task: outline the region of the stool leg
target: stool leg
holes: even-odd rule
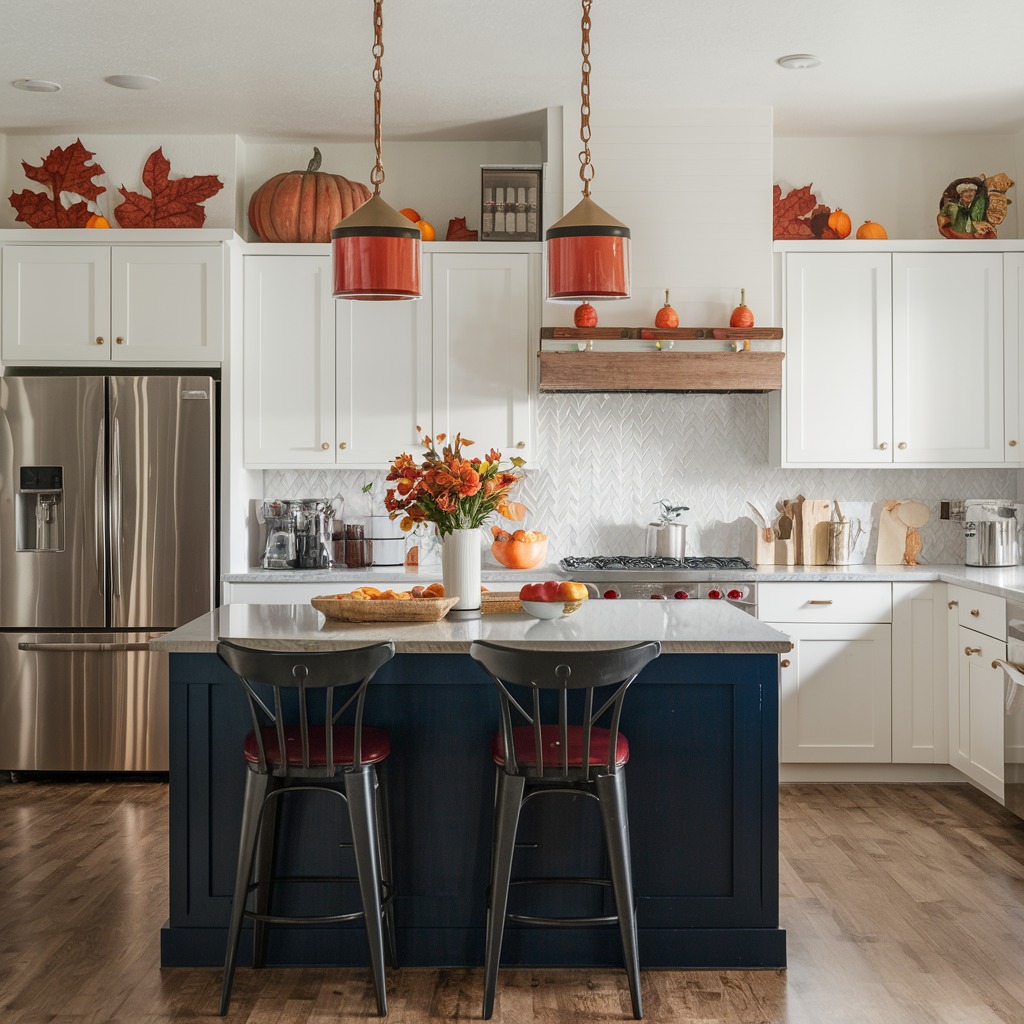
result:
[[[380,888],[379,858],[373,770],[371,766],[363,766],[360,770],[345,771],[344,778],[359,885],[363,907],[379,1016],[386,1016],[387,1010],[384,970],[384,952]]]
[[[222,991],[219,1015],[224,1017],[228,1008],[236,961],[242,922],[246,906],[255,848],[259,833],[263,803],[270,784],[270,776],[247,770],[238,859],[225,958]]]
[[[257,885],[255,893],[255,909],[257,914],[263,915],[269,911],[273,876],[273,861],[276,837],[278,806],[282,796],[273,794],[280,789],[279,782],[272,776],[267,776],[268,788],[255,856],[255,874]],[[267,941],[267,927],[265,922],[253,920],[253,968],[264,967]]]
[[[390,804],[387,761],[375,765],[376,783],[376,811],[380,835],[381,867],[381,878],[387,882],[392,898],[384,909],[384,924],[389,963],[392,968],[398,968],[396,932],[394,922],[394,877],[392,856],[392,839],[390,823]]]
[[[599,798],[621,938],[623,956],[630,992],[634,1018],[639,1020],[643,1017],[640,987],[637,932],[632,882],[625,780],[624,770],[620,769],[614,774],[597,774],[595,782]]]
[[[493,1013],[512,866],[516,835],[525,786],[525,777],[509,775],[498,767],[497,772],[493,824],[491,869],[486,928],[484,996],[482,1018],[489,1021]]]

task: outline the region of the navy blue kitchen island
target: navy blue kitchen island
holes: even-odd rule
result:
[[[494,776],[488,745],[498,722],[495,687],[465,652],[473,639],[553,649],[614,647],[648,639],[662,640],[664,653],[635,682],[625,702],[622,730],[630,740],[627,786],[642,968],[750,969],[786,966],[785,932],[778,923],[777,707],[779,654],[790,649],[785,636],[733,608],[714,602],[594,602],[565,619],[539,622],[522,615],[485,616],[477,621],[398,625],[333,623],[306,606],[228,605],[152,643],[170,654],[170,907],[161,942],[162,967],[219,965],[223,960],[244,788],[243,739],[252,726],[238,680],[214,654],[217,637],[268,649],[340,649],[393,638],[399,652],[370,685],[365,721],[389,730],[392,750],[388,763],[394,845],[399,963],[405,967],[481,965]],[[515,875],[606,874],[597,806],[579,797],[536,801],[523,812]],[[503,948],[503,964],[545,966],[620,965],[621,955],[617,928],[547,929],[509,924]],[[286,965],[362,965],[368,961],[363,926],[358,922],[330,927],[279,927],[270,931],[268,963]],[[282,825],[293,840],[277,852],[299,872],[328,873],[327,861],[347,839],[346,830],[321,814],[326,798],[289,808]],[[571,892],[530,886],[545,913],[600,913],[604,892],[573,886]],[[248,964],[252,943],[243,935],[239,963]],[[307,889],[294,899],[316,899]]]

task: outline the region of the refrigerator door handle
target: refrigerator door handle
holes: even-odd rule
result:
[[[48,642],[18,642],[18,650],[23,651],[54,652],[116,652],[149,651],[149,644],[145,642]]]
[[[121,594],[122,559],[121,550],[122,513],[123,495],[120,433],[118,420],[114,418],[112,440],[111,520],[112,596],[120,600]]]
[[[101,596],[104,594],[104,464],[105,438],[105,423],[101,421],[98,433],[94,497],[94,534],[96,577],[97,589]]]

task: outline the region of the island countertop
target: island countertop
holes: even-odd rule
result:
[[[465,654],[476,639],[532,649],[593,650],[608,649],[653,640],[661,641],[664,653],[689,654],[778,654],[792,650],[788,636],[724,602],[593,601],[584,603],[578,611],[557,620],[538,620],[524,614],[490,614],[466,621],[448,618],[432,623],[352,623],[327,620],[309,605],[227,604],[149,643],[152,650],[182,653],[214,653],[221,638],[256,648],[279,650],[340,650],[392,639],[399,654]]]

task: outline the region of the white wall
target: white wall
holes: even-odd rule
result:
[[[858,226],[869,219],[882,224],[891,239],[940,239],[936,224],[940,196],[951,181],[959,177],[1007,173],[1020,184],[1008,193],[1012,203],[998,236],[1002,238],[1020,238],[1018,211],[1024,194],[1017,168],[1024,168],[1024,146],[1019,135],[988,136],[952,135],[934,136],[830,138],[808,137],[777,137],[774,141],[774,180],[785,195],[790,189],[814,183],[812,190],[819,202],[834,209],[840,207],[850,215],[854,234]]]

